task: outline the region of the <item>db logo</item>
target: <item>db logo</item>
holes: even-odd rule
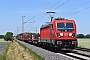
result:
[[[64,36],[68,36],[67,32],[66,34],[65,32]]]

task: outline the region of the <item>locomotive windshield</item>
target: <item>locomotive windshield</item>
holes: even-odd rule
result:
[[[57,30],[63,32],[72,32],[74,29],[73,23],[57,23]]]
[[[65,27],[64,23],[57,23],[57,28],[64,28]]]
[[[73,26],[73,23],[66,23],[66,28],[71,28],[72,30]]]

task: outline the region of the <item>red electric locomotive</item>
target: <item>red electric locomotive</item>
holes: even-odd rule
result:
[[[61,18],[57,18],[55,19],[51,22],[47,23],[46,25],[42,25],[40,29],[40,43],[44,44],[42,45],[50,44],[48,46],[54,47],[54,48],[59,50],[64,49],[68,50],[69,48],[69,50],[72,49],[76,48],[78,43],[77,41],[76,34],[76,24],[74,20],[68,20]]]

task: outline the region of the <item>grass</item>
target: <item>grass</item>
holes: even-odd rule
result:
[[[38,55],[34,52],[22,44],[18,42],[24,49],[25,47],[25,50],[29,50],[27,51],[31,54],[30,55],[34,57],[34,60],[45,60],[40,56]]]
[[[0,42],[8,42],[3,39],[0,39]]]
[[[88,39],[82,38],[84,39],[77,39],[78,41],[78,47],[87,48],[89,48],[90,50],[90,39]]]

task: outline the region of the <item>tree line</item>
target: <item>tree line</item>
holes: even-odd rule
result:
[[[1,40],[3,37],[4,39],[4,35],[0,35]]]
[[[2,38],[7,41],[9,40],[12,41],[13,37],[13,33],[11,32],[6,32],[6,34],[4,35],[0,35],[0,38]],[[85,34],[87,35],[81,34],[77,34],[77,38],[90,38],[90,34]]]
[[[81,34],[77,34],[77,38],[90,38],[90,34],[85,34],[87,35]]]

